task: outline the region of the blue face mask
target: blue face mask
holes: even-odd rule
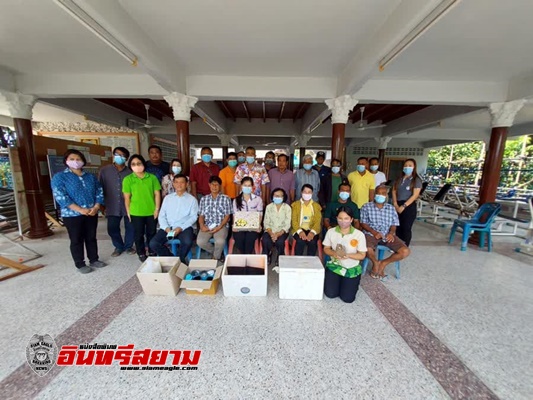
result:
[[[252,187],[247,187],[249,186],[245,187],[243,185],[242,189],[242,193],[245,194],[251,194],[252,192]]]
[[[238,163],[238,161],[236,160],[229,160],[228,163],[228,165],[232,168],[236,167]]]
[[[370,170],[373,171],[377,171],[379,167],[379,165],[372,165],[371,167],[370,165]]]
[[[239,156],[241,157],[238,157],[238,163],[244,163],[246,160],[247,159],[243,156]]]
[[[278,197],[274,197],[273,200],[274,204],[278,205],[282,203],[283,202],[283,198]]]
[[[203,154],[201,157],[202,161],[206,163],[208,163],[212,160],[212,156],[209,154]]]
[[[415,168],[412,167],[405,167],[404,166],[403,171],[406,175],[411,175],[413,173],[413,169]]]
[[[126,161],[126,158],[122,156],[118,155],[114,155],[114,163],[118,165],[124,165]]]
[[[386,200],[386,196],[382,195],[375,195],[375,199],[376,203],[381,204],[385,203]]]
[[[340,192],[339,194],[339,198],[343,200],[344,201],[348,200],[349,196],[350,198],[350,193],[348,192]]]
[[[332,171],[334,174],[338,174],[340,171],[340,167],[338,166],[334,166],[333,168],[332,166]]]
[[[366,168],[364,165],[357,165],[357,171],[362,173],[363,172],[367,169]]]
[[[251,156],[247,156],[246,158],[246,162],[249,164],[253,164],[255,161],[255,157]]]
[[[312,164],[303,164],[303,168],[306,170],[311,170],[312,168]]]
[[[179,174],[181,172],[182,168],[177,166],[173,166],[172,168],[172,172],[175,174]]]

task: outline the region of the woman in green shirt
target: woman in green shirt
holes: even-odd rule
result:
[[[134,228],[135,240],[136,248],[139,258],[143,263],[146,259],[146,246],[156,233],[157,221],[161,200],[161,186],[156,176],[152,174],[145,172],[146,166],[146,161],[141,155],[135,154],[129,160],[129,168],[134,172],[123,179],[122,190],[124,197],[127,214]],[[144,239],[146,233],[146,243]]]

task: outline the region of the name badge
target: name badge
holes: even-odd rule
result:
[[[304,222],[310,221],[310,217],[308,216],[304,216],[303,219]]]
[[[410,186],[408,186],[407,185],[406,190],[410,190]]]

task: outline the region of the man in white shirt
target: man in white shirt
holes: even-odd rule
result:
[[[173,255],[166,245],[168,239],[180,239],[179,255],[181,262],[187,263],[187,256],[194,242],[194,234],[192,226],[195,224],[198,218],[198,203],[195,197],[187,192],[188,178],[182,174],[175,174],[173,181],[173,186],[176,193],[171,193],[165,196],[158,218],[160,229],[150,242],[150,248],[160,256],[165,256],[172,257]]]
[[[375,157],[370,159],[370,171],[372,175],[373,173],[375,180],[375,187],[377,187],[383,184],[387,181],[386,175],[383,172],[379,171],[379,159]]]

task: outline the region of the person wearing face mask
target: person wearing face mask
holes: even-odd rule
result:
[[[328,203],[324,216],[324,225],[327,230],[333,227],[337,226],[337,218],[336,218],[338,210],[343,207],[349,207],[352,211],[353,224],[356,229],[360,229],[360,225],[359,221],[360,215],[360,211],[356,204],[351,201],[350,196],[351,188],[348,181],[344,180],[338,187],[338,200],[334,202]]]
[[[370,173],[374,175],[375,183],[375,187],[379,186],[387,181],[386,175],[383,172],[379,171],[379,159],[375,157],[369,159],[370,167]]]
[[[319,201],[323,209],[325,209],[329,203],[333,203],[338,201],[338,193],[337,189],[341,183],[348,178],[341,172],[341,168],[342,162],[338,159],[333,159],[331,163],[332,166],[328,175],[321,179],[319,197]]]
[[[397,234],[409,247],[412,237],[412,227],[417,216],[416,202],[420,194],[423,182],[417,173],[417,165],[415,159],[409,159],[404,162],[402,176],[395,181],[392,192],[392,196],[393,204],[399,216],[399,220],[400,224],[397,230]]]
[[[295,188],[296,200],[300,200],[302,192],[302,189],[305,184],[310,185],[314,190],[312,196],[313,201],[319,203],[320,177],[317,171],[313,169],[313,158],[310,154],[304,155],[302,168],[297,170],[295,174]]]
[[[270,181],[268,174],[264,166],[263,166],[256,161],[256,150],[252,147],[246,147],[246,162],[237,167],[234,178],[234,182],[236,185],[236,189],[237,193],[241,192],[241,182],[244,177],[250,177],[253,182],[253,195],[261,197],[263,204],[266,204],[266,199],[267,193],[266,186]]]
[[[122,191],[124,195],[126,210],[134,229],[135,244],[138,257],[143,262],[147,259],[146,252],[146,246],[156,234],[157,220],[160,208],[161,200],[161,186],[156,176],[146,172],[146,160],[141,156],[136,154],[131,156],[129,162],[129,166],[133,173],[129,175],[123,180]]]
[[[244,164],[246,161],[246,155],[244,151],[240,151],[237,153],[237,157],[238,165]]]
[[[291,224],[291,216],[292,212],[291,208],[287,203],[287,194],[282,188],[275,188],[271,194],[271,202],[266,208],[265,216],[263,224],[264,228],[262,239],[263,254],[266,254],[269,258],[269,266],[271,263],[272,249],[274,245],[277,250],[278,257],[284,254],[285,241],[287,240]]]
[[[317,164],[313,166],[313,169],[317,171],[321,180],[327,176],[329,176],[331,172],[331,169],[327,166],[324,165],[326,154],[324,151],[318,151],[315,158]]]
[[[270,182],[269,185],[270,188],[279,188],[284,190],[287,195],[286,202],[289,206],[294,200],[294,186],[295,182],[294,174],[288,169],[289,163],[289,157],[285,154],[278,154],[277,167],[270,170],[268,174]],[[271,193],[269,193],[269,198],[272,198]]]
[[[262,221],[263,202],[261,197],[253,194],[253,179],[250,177],[244,177],[240,183],[242,191],[233,201],[233,208],[234,214],[240,211],[252,211],[259,212],[259,221]],[[235,246],[241,254],[254,254],[255,241],[256,241],[261,231],[261,226],[258,230],[252,231],[239,231],[233,232],[233,237],[235,241]]]
[[[336,214],[337,226],[333,229],[329,229],[323,242],[325,255],[330,256],[330,260],[326,263],[324,289],[324,294],[329,298],[334,298],[339,297],[344,303],[352,303],[355,299],[360,284],[362,269],[359,262],[365,259],[367,250],[365,234],[353,227],[353,221],[354,217],[352,209],[343,205],[338,209]]]
[[[204,196],[210,194],[209,180],[211,176],[219,176],[220,168],[216,163],[212,162],[213,154],[212,149],[208,147],[203,147],[201,150],[201,161],[193,165],[190,172],[191,194],[199,200]]]
[[[182,170],[182,164],[180,160],[174,157],[170,163],[170,170],[168,174],[163,177],[161,185],[162,189],[162,200],[169,194],[174,193],[175,191],[173,182],[176,175],[181,174]]]
[[[220,171],[219,176],[222,182],[221,187],[221,193],[226,194],[232,201],[237,196],[236,187],[234,183],[234,178],[236,170],[238,164],[237,155],[235,152],[229,152],[227,155],[227,166]]]
[[[265,160],[264,165],[267,172],[267,173],[272,169],[276,168],[275,161],[275,153],[271,151],[270,151],[265,154]]]
[[[53,195],[60,208],[61,215],[69,236],[71,254],[76,267],[80,273],[86,274],[92,272],[94,268],[101,268],[106,266],[107,264],[99,260],[96,235],[98,222],[98,211],[104,203],[103,189],[95,175],[83,171],[83,166],[87,164],[84,156],[79,150],[68,150],[64,155],[63,161],[67,168],[61,173],[56,174],[52,179],[51,183]],[[89,261],[89,267],[85,262],[84,247]]]
[[[116,257],[123,253],[132,254],[136,253],[133,247],[134,241],[134,230],[128,217],[126,211],[124,199],[122,192],[122,183],[125,177],[133,173],[126,163],[130,154],[128,150],[122,147],[116,147],[113,151],[114,156],[113,160],[113,164],[105,166],[99,171],[99,181],[103,188],[104,196],[106,207],[102,207],[102,211],[105,215],[107,220],[107,230],[108,234],[111,238],[114,250],[111,256]],[[120,226],[123,219],[125,232],[124,239],[121,234],[121,228]]]
[[[370,202],[364,205],[361,210],[361,225],[366,236],[366,240],[368,256],[373,265],[372,270],[370,274],[372,278],[386,280],[388,276],[384,273],[387,265],[405,258],[411,253],[403,241],[396,236],[396,230],[399,223],[398,215],[394,207],[386,202],[388,190],[386,186],[382,185],[376,188],[376,194],[373,202]],[[383,245],[394,251],[393,255],[381,261],[377,260],[376,249],[378,244]]]
[[[368,170],[368,159],[365,157],[360,157],[357,161],[358,163],[355,171],[349,174],[348,177],[351,187],[351,198],[353,202],[357,204],[360,209],[365,203],[374,200],[375,181],[374,177]]]
[[[319,235],[321,228],[322,215],[320,206],[317,202],[313,200],[313,187],[308,184],[304,184],[301,189],[300,200],[296,200],[291,206],[292,210],[291,227],[292,227],[293,237],[296,242],[295,255],[303,255],[307,246],[307,256],[315,256],[317,251]]]

